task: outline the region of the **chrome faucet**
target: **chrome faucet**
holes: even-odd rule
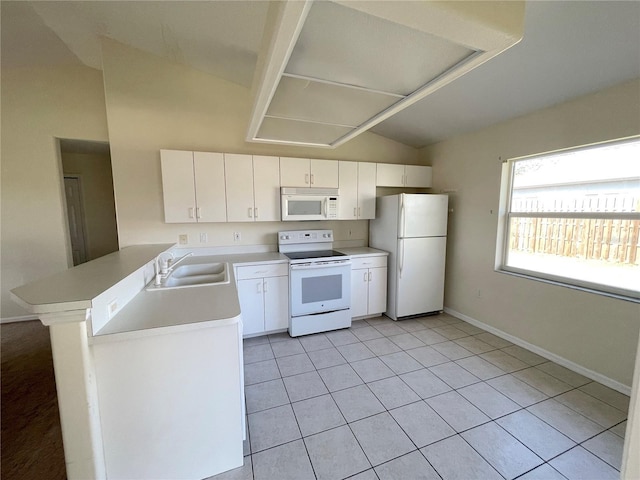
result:
[[[162,283],[162,280],[167,278],[175,266],[189,256],[193,255],[193,252],[189,252],[174,262],[174,256],[172,252],[161,252],[155,259],[155,280],[154,285],[159,287]],[[163,257],[165,254],[170,257],[164,261]]]

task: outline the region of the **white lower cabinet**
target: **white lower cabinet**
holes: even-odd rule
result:
[[[286,330],[288,326],[289,314],[288,310],[289,302],[289,288],[288,264],[263,264],[248,266],[236,266],[237,287],[243,323],[243,336],[270,332],[277,330]]]
[[[351,314],[352,318],[377,315],[382,313],[386,310],[387,290],[387,256],[364,256],[362,257],[352,257],[352,264],[351,285],[352,297]]]

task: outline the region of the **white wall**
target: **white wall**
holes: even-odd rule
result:
[[[242,245],[277,244],[277,230],[299,228],[303,226],[280,222],[228,224],[164,224],[159,149],[169,149],[260,154],[267,155],[403,163],[418,163],[418,153],[415,149],[370,133],[366,133],[335,150],[255,144],[244,142],[252,103],[249,89],[184,66],[172,63],[110,40],[103,41],[103,61],[110,143],[111,148],[120,246],[143,243],[176,242],[179,234],[186,233],[195,246],[200,246],[199,233],[208,233],[209,245],[233,245],[233,231],[242,232]],[[367,239],[367,222],[347,222],[343,221],[321,226],[334,229],[337,240],[346,240],[351,229],[353,239]],[[320,228],[316,223],[304,225],[309,228]]]
[[[2,215],[1,250],[1,318],[21,316],[26,313],[9,298],[9,289],[67,268],[69,258],[62,183],[61,163],[56,137],[102,141],[108,140],[102,76],[100,72],[86,67],[61,67],[37,69],[3,69],[1,83],[2,121],[1,129],[2,145],[1,211]]]
[[[495,272],[494,267],[500,186],[501,160],[526,155],[640,134],[640,80],[636,80],[498,125],[421,149],[422,160],[433,166],[434,190],[453,190],[450,201],[454,210],[450,217],[445,297],[447,307],[508,333],[627,386],[631,385],[640,321],[640,305],[633,303]]]
[[[303,228],[301,224],[275,222],[254,224],[210,224],[195,226],[164,224],[159,153],[160,148],[246,153],[418,164],[418,150],[373,134],[364,134],[336,150],[293,148],[244,143],[251,105],[249,89],[192,69],[165,61],[107,40],[104,45],[104,73],[86,67],[70,67],[27,69],[4,69],[2,73],[2,214],[1,319],[20,317],[26,313],[10,299],[9,291],[13,288],[64,269],[70,265],[62,183],[62,170],[56,138],[110,141],[120,246],[145,243],[176,242],[178,233],[186,233],[195,241],[201,232],[209,233],[209,246],[231,245],[233,231],[242,231],[242,245],[275,244],[277,230]],[[329,222],[321,226],[335,229],[337,239],[367,240],[368,221]]]

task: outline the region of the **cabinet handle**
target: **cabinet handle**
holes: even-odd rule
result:
[[[250,206],[248,209],[248,217],[251,218],[252,218],[252,209]]]
[[[263,290],[266,294],[268,291],[268,287],[267,289],[268,284],[266,280],[265,279],[263,286]]]
[[[256,218],[257,220],[258,216],[258,208],[256,208],[258,207],[254,208],[254,218]]]
[[[196,210],[196,218],[199,219],[201,218],[201,207],[197,207]]]
[[[358,208],[354,207],[354,211],[353,216],[356,217],[357,217],[357,209]]]
[[[358,217],[362,216],[361,215],[361,207],[358,207]]]
[[[262,284],[263,282],[261,281],[256,284],[257,288],[257,293],[262,293],[262,288],[261,290]]]
[[[364,282],[367,282],[368,280],[368,276],[366,270],[364,273]]]
[[[305,174],[305,184],[309,184],[309,174]]]
[[[314,184],[314,174],[311,174],[311,184]]]
[[[191,207],[189,208],[188,209],[188,217],[190,218],[194,218],[194,209],[195,208]]]
[[[371,281],[372,279],[372,274],[371,270],[368,274],[368,281]]]

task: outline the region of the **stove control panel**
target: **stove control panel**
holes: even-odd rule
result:
[[[304,244],[310,243],[331,242],[333,241],[333,230],[301,230],[299,231],[286,231],[278,233],[278,241],[279,245]]]

